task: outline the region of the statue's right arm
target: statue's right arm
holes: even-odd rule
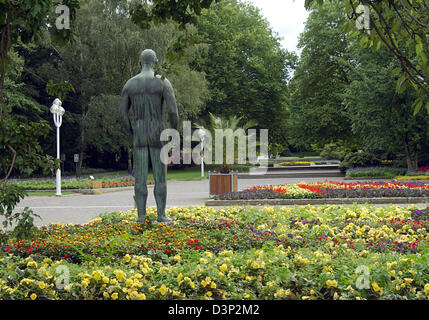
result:
[[[124,87],[124,88],[121,95],[119,107],[119,115],[121,120],[127,131],[133,134],[131,123],[130,119],[129,119],[130,99],[126,89],[126,87]]]

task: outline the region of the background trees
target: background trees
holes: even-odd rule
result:
[[[405,85],[411,84],[417,92],[416,98],[413,105],[414,109],[414,113],[418,113],[424,104],[429,112],[429,67],[427,59],[429,52],[429,40],[427,36],[429,29],[429,4],[427,0],[409,0],[405,1],[399,0],[376,1],[364,0],[342,0],[341,3],[344,4],[348,20],[346,31],[356,36],[359,35],[362,46],[378,50],[382,46],[389,50],[397,59],[401,65],[397,68],[397,73],[401,73],[401,77],[398,80],[398,89],[400,84]],[[358,5],[363,5],[368,8],[369,30],[356,30],[356,20],[361,19],[363,12]],[[324,2],[323,0],[306,0],[305,4],[307,8],[311,8],[314,4],[320,4]],[[330,0],[338,4],[339,0]]]
[[[288,93],[287,82],[290,76],[288,67],[296,59],[296,55],[281,48],[279,40],[269,27],[268,23],[261,15],[258,9],[248,4],[239,2],[235,0],[226,0],[212,5],[209,10],[203,11],[196,24],[200,41],[208,44],[208,48],[195,63],[197,69],[205,72],[209,85],[211,97],[207,104],[207,111],[219,116],[226,117],[233,115],[257,122],[259,128],[269,129],[271,144],[277,143],[287,146],[287,142],[285,138],[287,126],[285,125],[289,115],[288,108]]]
[[[416,102],[421,96],[421,90],[404,78],[401,74],[402,61],[387,47],[370,45],[374,50],[369,50],[365,44],[369,39],[356,37],[361,31],[350,30],[350,19],[343,15],[349,8],[344,5],[344,1],[322,1],[321,5],[313,4],[305,29],[300,38],[302,53],[293,78],[289,85],[292,94],[291,103],[292,116],[290,121],[291,131],[290,139],[294,147],[312,149],[333,143],[349,150],[364,150],[382,159],[399,159],[398,165],[403,165],[411,169],[418,169],[419,165],[428,162],[428,116],[426,112],[416,114]],[[417,57],[412,51],[413,61]]]
[[[2,69],[8,64],[8,72],[4,74],[1,93],[4,97],[3,113],[18,123],[52,123],[48,109],[58,91],[46,91],[47,85],[60,90],[69,89],[63,102],[67,111],[62,128],[62,149],[66,155],[66,169],[72,169],[72,153],[81,153],[81,166],[103,166],[111,168],[131,169],[131,148],[128,137],[114,115],[118,96],[126,80],[139,72],[139,55],[144,48],[150,47],[156,51],[160,60],[157,72],[169,78],[175,89],[181,119],[197,122],[203,117],[207,122],[209,112],[224,119],[234,116],[258,123],[256,128],[269,129],[270,149],[273,153],[289,148],[293,150],[316,150],[333,141],[346,149],[364,149],[382,156],[402,155],[411,168],[426,161],[427,137],[427,119],[421,112],[414,118],[413,113],[425,105],[424,90],[412,77],[425,81],[427,74],[426,62],[427,48],[421,34],[426,29],[425,2],[410,1],[404,6],[397,1],[388,0],[392,7],[371,2],[373,24],[380,30],[387,28],[383,20],[392,23],[383,40],[373,28],[370,35],[356,28],[357,4],[367,1],[325,1],[322,6],[313,1],[305,1],[311,13],[300,39],[301,55],[282,49],[277,36],[257,9],[248,3],[236,0],[186,0],[179,3],[162,0],[156,0],[149,4],[134,0],[90,0],[80,3],[75,0],[66,1],[72,8],[73,21],[71,32],[51,29],[56,1],[21,1],[18,9],[17,2],[0,1],[2,40]],[[55,135],[49,135],[44,138],[35,138],[44,153],[55,154]],[[2,173],[8,172],[14,155],[7,143],[2,146]],[[389,36],[395,38],[404,60],[388,46]],[[26,15],[28,19],[10,20],[16,10]],[[22,174],[25,170],[15,170],[14,175]],[[31,25],[35,32],[25,31]]]
[[[290,83],[291,97],[291,109],[290,136],[292,144],[297,148],[309,148],[312,144],[319,148],[332,141],[342,140],[346,143],[351,143],[354,138],[350,133],[351,125],[349,116],[342,103],[342,95],[349,82],[350,67],[342,62],[347,58],[347,49],[349,42],[342,30],[344,22],[343,12],[344,8],[337,3],[333,4],[327,3],[325,5],[316,7],[310,13],[304,31],[300,36],[298,46],[303,49],[293,77]]]

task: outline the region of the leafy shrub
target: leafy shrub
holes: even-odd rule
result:
[[[365,168],[352,168],[347,170],[346,175],[347,178],[394,178],[398,176],[404,175],[407,173],[407,169],[405,168],[378,167],[369,167]]]
[[[16,206],[27,194],[24,188],[19,186],[5,183],[5,184],[0,185],[0,215],[4,217],[3,226],[5,228],[12,227],[15,222],[16,225],[13,231],[15,238],[22,239],[29,238],[32,234],[34,227],[33,222],[35,217],[40,217],[32,212],[33,211],[26,207],[23,212],[13,212]]]
[[[346,152],[345,152],[344,148],[339,147],[337,144],[333,143],[329,143],[324,146],[320,154],[320,156],[324,159],[334,159],[343,160]]]
[[[381,160],[379,159],[374,155],[370,153],[366,152],[351,152],[353,153],[348,153],[344,158],[339,167],[343,172],[350,168],[363,167],[379,166],[381,164]]]

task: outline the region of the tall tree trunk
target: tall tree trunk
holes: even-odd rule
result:
[[[84,122],[86,113],[85,110],[85,91],[84,86],[81,85],[81,131],[79,147],[80,154],[79,158],[78,169],[78,176],[81,176],[82,172],[83,160],[85,144],[85,129]],[[80,62],[81,62],[79,70],[81,75],[81,79],[83,79],[84,72],[83,67],[83,63],[84,59],[82,49],[83,51],[82,43],[80,35],[79,34],[78,41],[80,48]]]
[[[404,138],[403,143],[405,153],[406,157],[407,165],[408,170],[412,170],[413,169],[412,162],[409,150],[408,142],[406,138]]]
[[[418,155],[419,153],[416,147],[414,150],[414,165],[416,172],[419,168],[418,163]]]

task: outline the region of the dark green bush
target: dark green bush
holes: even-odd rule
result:
[[[320,157],[324,158],[322,159],[333,160],[331,159],[343,160],[346,153],[346,151],[335,143],[330,143],[325,145],[320,153]]]
[[[348,153],[344,158],[342,162],[340,163],[339,168],[343,172],[350,168],[365,167],[371,167],[378,166],[381,164],[381,160],[379,159],[374,155],[370,153],[366,152],[351,152],[353,153]]]

